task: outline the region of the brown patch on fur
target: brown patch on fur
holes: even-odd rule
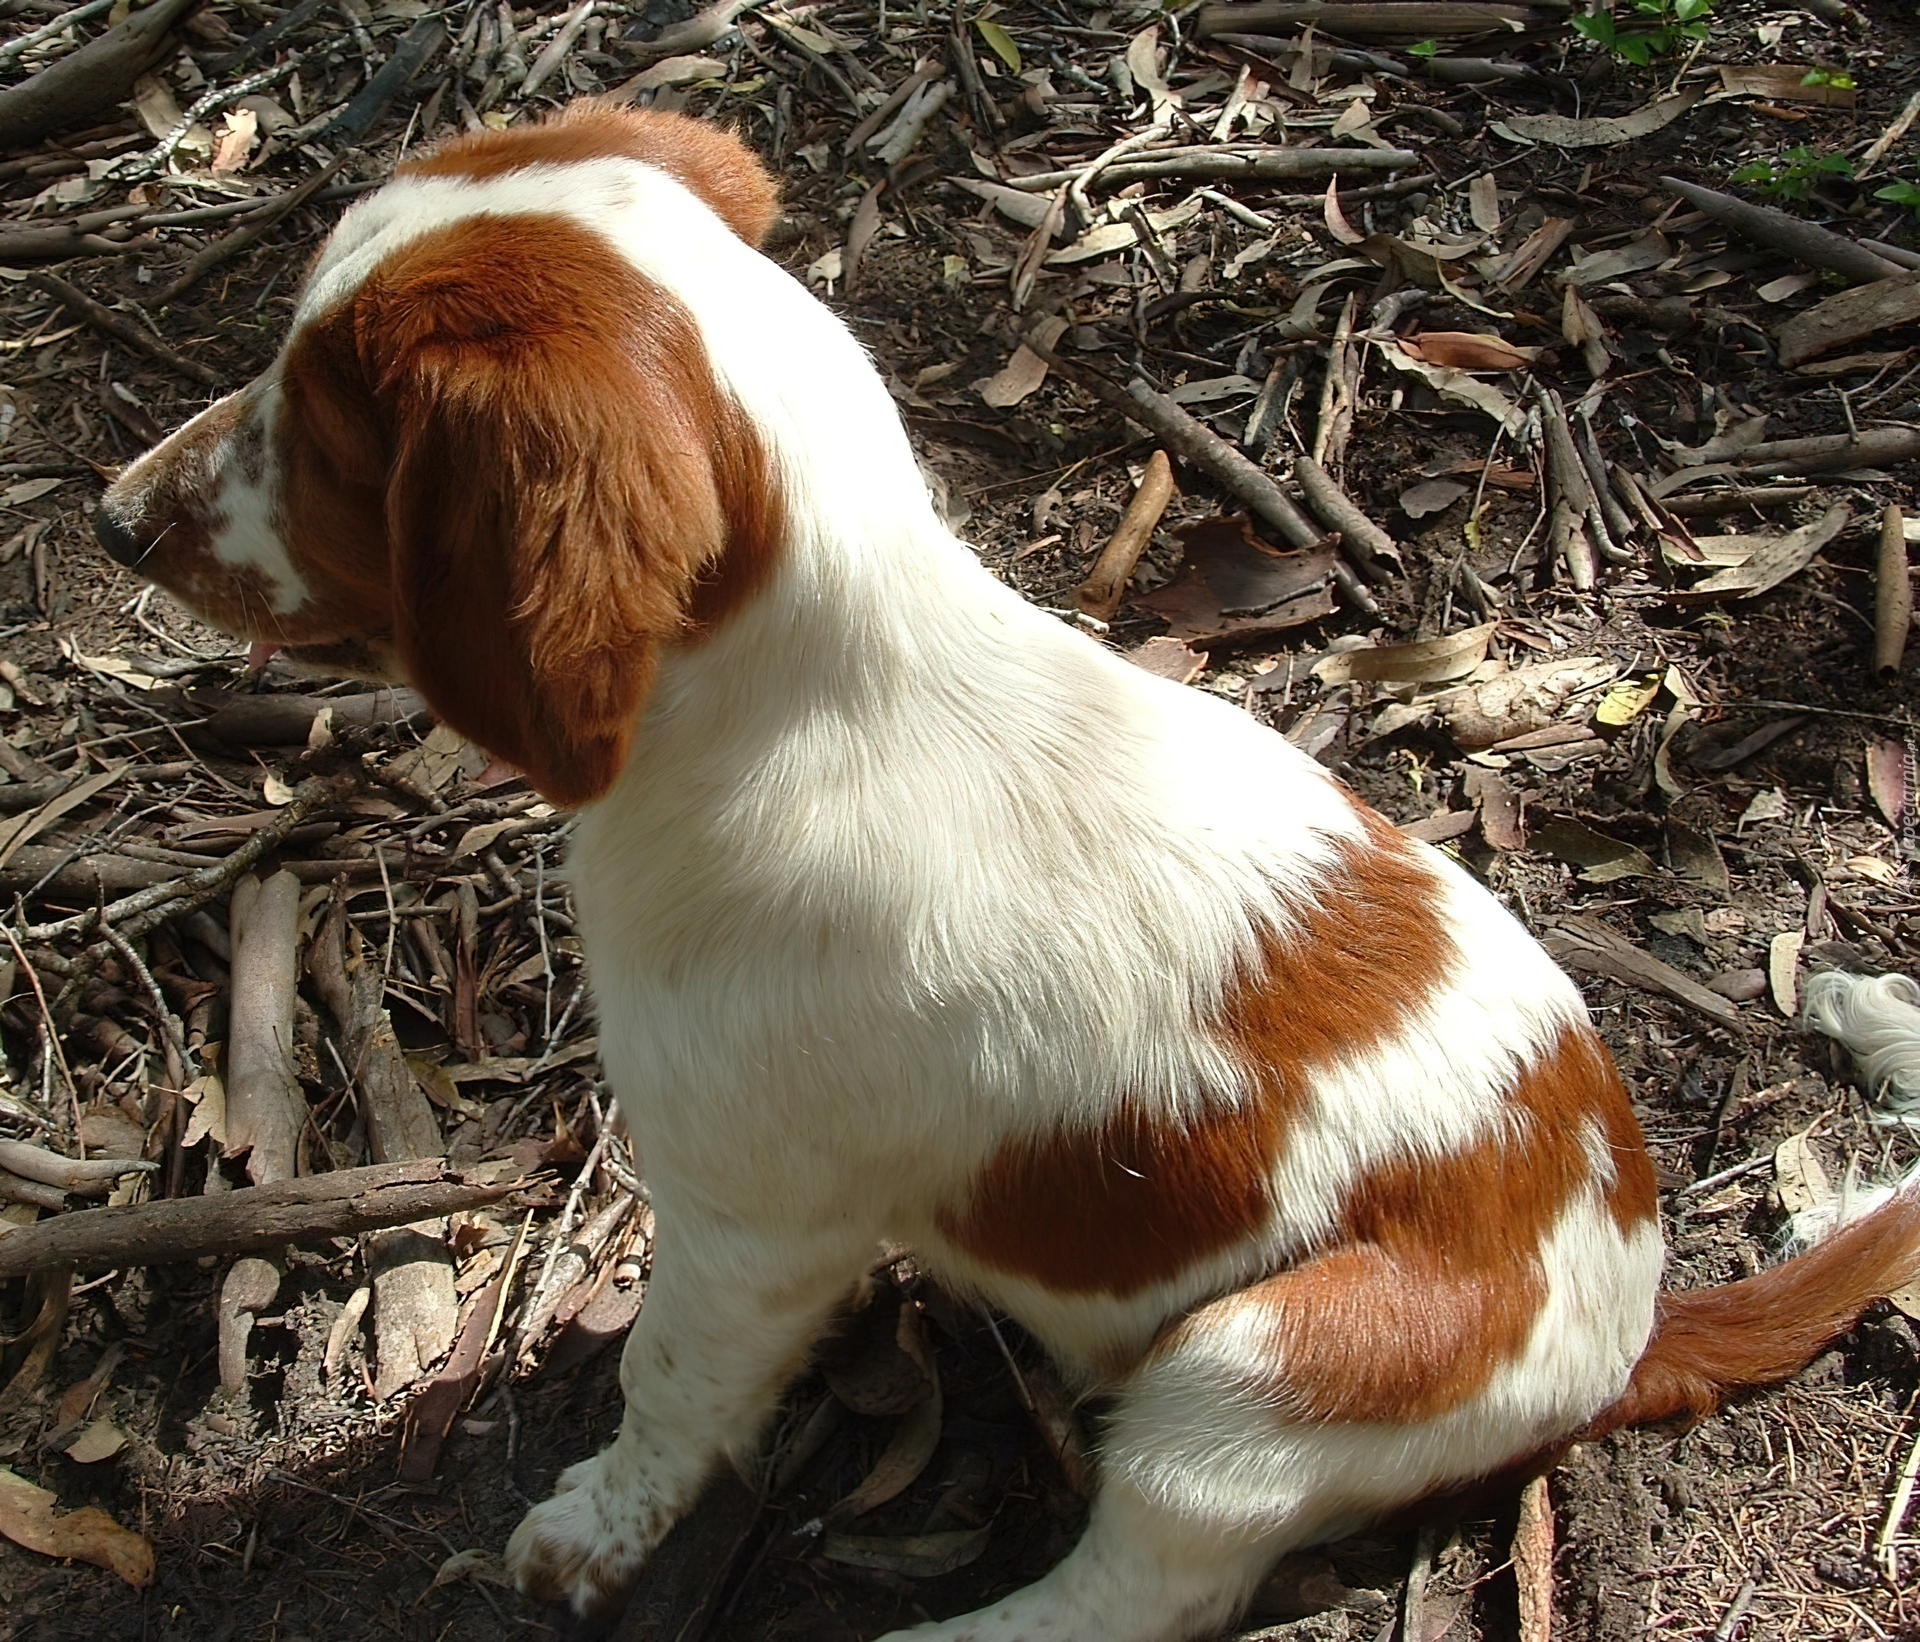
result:
[[[1796,1258],[1747,1279],[1708,1289],[1667,1293],[1658,1297],[1654,1335],[1634,1371],[1627,1392],[1593,1421],[1582,1438],[1684,1414],[1699,1418],[1712,1413],[1729,1392],[1781,1383],[1800,1371],[1828,1343],[1851,1328],[1867,1306],[1920,1277],[1920,1193],[1903,1193]]]
[[[1606,1137],[1631,1137],[1630,1146],[1615,1140],[1615,1179],[1607,1193],[1609,1211],[1625,1233],[1652,1215],[1654,1181],[1622,1083],[1598,1038],[1585,1025],[1567,1028],[1514,1082],[1506,1125],[1477,1144],[1439,1157],[1404,1157],[1374,1170],[1348,1192],[1328,1251],[1196,1312],[1168,1334],[1155,1351],[1174,1350],[1195,1332],[1252,1318],[1262,1337],[1254,1379],[1289,1417],[1332,1421],[1421,1422],[1447,1412],[1476,1395],[1525,1349],[1546,1293],[1538,1249],[1576,1194],[1597,1185],[1584,1139],[1592,1124]]]
[[[1390,825],[1372,816],[1366,840],[1335,843],[1333,864],[1314,885],[1288,926],[1270,931],[1261,943],[1260,966],[1231,987],[1216,1029],[1247,1064],[1253,1088],[1243,1102],[1213,1101],[1186,1119],[1126,1098],[1097,1130],[1060,1130],[1007,1144],[988,1162],[963,1207],[940,1214],[941,1233],[981,1263],[1064,1292],[1130,1295],[1258,1233],[1273,1213],[1269,1182],[1289,1127],[1306,1099],[1313,1070],[1339,1057],[1361,1057],[1403,1028],[1450,972],[1459,956],[1432,907],[1436,886],[1432,871]]]
[[[355,299],[357,346],[394,445],[386,499],[396,644],[409,675],[443,718],[522,770],[554,801],[578,805],[603,794],[624,762],[634,718],[650,686],[659,644],[692,640],[757,590],[770,572],[785,523],[771,463],[753,425],[717,384],[695,324],[670,296],[580,227],[560,218],[484,217],[457,224],[388,258]]]
[[[536,125],[459,136],[398,168],[396,176],[450,176],[482,181],[536,165],[561,165],[611,157],[635,159],[664,169],[702,199],[750,246],[761,246],[779,211],[776,185],[756,156],[732,132],[682,116],[587,99],[574,102],[558,117]]]
[[[784,535],[783,497],[757,429],[717,383],[695,324],[673,298],[587,230],[556,216],[480,216],[404,245],[381,264],[355,295],[301,330],[280,363],[278,530],[309,595],[298,610],[277,616],[211,553],[206,497],[212,448],[247,408],[251,391],[186,433],[128,530],[156,542],[140,568],[223,627],[314,652],[391,638],[404,669],[443,719],[522,771],[555,802],[579,805],[603,794],[620,767],[662,643],[696,643],[765,585]]]

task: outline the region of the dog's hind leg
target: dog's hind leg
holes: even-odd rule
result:
[[[787,1230],[775,1235],[660,1200],[660,1226],[648,1292],[622,1357],[621,1381],[627,1405],[619,1434],[609,1448],[561,1474],[554,1495],[523,1518],[506,1548],[507,1567],[523,1592],[569,1603],[582,1614],[604,1614],[619,1601],[677,1517],[688,1508],[717,1462],[751,1444],[828,1316],[860,1278],[876,1244],[840,1230],[811,1238]]]
[[[1661,1249],[1653,1229],[1623,1235],[1590,1201],[1574,1205],[1518,1280],[1438,1251],[1424,1259],[1396,1258],[1366,1245],[1331,1252],[1199,1309],[1168,1330],[1120,1387],[1102,1440],[1100,1487],[1083,1541],[1049,1576],[976,1613],[890,1638],[918,1642],[1185,1642],[1226,1625],[1279,1554],[1347,1532],[1426,1496],[1484,1476],[1571,1433],[1620,1392],[1646,1337]]]

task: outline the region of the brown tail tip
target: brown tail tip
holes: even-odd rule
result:
[[[1865,1309],[1920,1276],[1920,1189],[1909,1188],[1800,1256],[1750,1278],[1714,1288],[1662,1294],[1657,1304],[1655,1330],[1624,1394],[1581,1433],[1588,1438],[1686,1413],[1698,1418],[1713,1412],[1729,1392],[1781,1383],[1802,1369],[1828,1343],[1851,1328]]]

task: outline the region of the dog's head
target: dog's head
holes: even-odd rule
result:
[[[760,242],[776,210],[772,181],[746,149],[724,133],[677,117],[585,104],[547,125],[462,138],[403,168],[393,185],[347,215],[314,262],[284,350],[254,383],[213,405],[136,463],[106,492],[95,525],[106,550],[228,632],[336,671],[411,679],[443,720],[521,769],[553,800],[579,804],[603,794],[618,772],[661,645],[694,641],[765,577],[782,523],[767,452],[754,427],[717,381],[695,323],[663,286],[565,199],[595,160],[641,161],[671,175],[750,245]]]

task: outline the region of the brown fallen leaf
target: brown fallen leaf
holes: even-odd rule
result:
[[[1850,521],[1850,511],[1842,504],[1829,508],[1819,520],[1775,540],[1755,552],[1744,564],[1718,571],[1692,587],[1669,595],[1674,602],[1684,605],[1707,602],[1720,598],[1747,598],[1767,591],[1804,569],[1822,547],[1839,535]]]
[[[1868,742],[1866,758],[1869,793],[1888,826],[1898,831],[1913,814],[1914,798],[1908,775],[1908,749],[1902,742],[1880,739]]]
[[[1126,654],[1128,660],[1147,671],[1180,684],[1190,683],[1206,666],[1210,658],[1207,652],[1194,650],[1181,640],[1167,636],[1151,638]]]
[[[1314,620],[1333,611],[1336,601],[1330,585],[1334,554],[1326,549],[1281,554],[1254,537],[1245,518],[1236,516],[1201,521],[1178,532],[1186,547],[1179,571],[1166,585],[1131,598],[1134,606],[1164,617],[1170,624],[1170,636],[1196,645],[1256,631],[1272,631]]]
[[[1720,65],[1719,70],[1723,92],[1734,95],[1755,95],[1782,101],[1813,103],[1832,107],[1853,108],[1856,101],[1856,91],[1853,85],[1836,85],[1817,75],[1816,67],[1806,64]]]
[[[1702,83],[1670,96],[1660,98],[1624,116],[1577,119],[1558,115],[1517,116],[1493,123],[1495,132],[1518,140],[1568,148],[1614,146],[1637,140],[1665,127],[1698,103],[1707,93],[1708,87]]]
[[[1009,408],[1018,404],[1041,386],[1048,372],[1048,363],[1037,353],[1023,342],[1002,370],[976,383],[975,387],[985,404],[998,409]],[[1034,341],[1050,351],[1067,328],[1068,321],[1063,316],[1051,316],[1034,327]]]
[[[942,1401],[937,1381],[931,1394],[901,1420],[878,1459],[856,1487],[827,1510],[822,1519],[826,1523],[838,1523],[865,1514],[899,1495],[919,1478],[937,1448],[943,1428]]]
[[[152,1582],[155,1566],[154,1548],[146,1538],[118,1524],[107,1512],[88,1506],[62,1515],[55,1515],[56,1495],[0,1466],[0,1534],[26,1549],[53,1557],[71,1558],[108,1569],[140,1590]]]
[[[1460,677],[1481,664],[1497,624],[1488,623],[1438,638],[1347,651],[1326,658],[1312,670],[1323,682],[1330,685],[1354,681],[1431,683]]]
[[[1521,795],[1495,771],[1469,764],[1464,775],[1464,788],[1479,810],[1482,835],[1490,846],[1505,853],[1525,847],[1526,837],[1523,822],[1523,803]]]
[[[1534,846],[1579,869],[1580,878],[1589,883],[1604,883],[1631,876],[1657,876],[1659,869],[1653,860],[1635,846],[1602,833],[1572,818],[1556,818],[1533,833]]]
[[[1447,507],[1469,494],[1469,487],[1456,481],[1441,479],[1427,479],[1402,492],[1398,499],[1399,507],[1412,519],[1418,519]]]
[[[1540,349],[1513,346],[1497,336],[1484,333],[1427,331],[1398,339],[1398,345],[1413,357],[1436,365],[1467,370],[1508,371],[1524,369],[1538,358]]]

